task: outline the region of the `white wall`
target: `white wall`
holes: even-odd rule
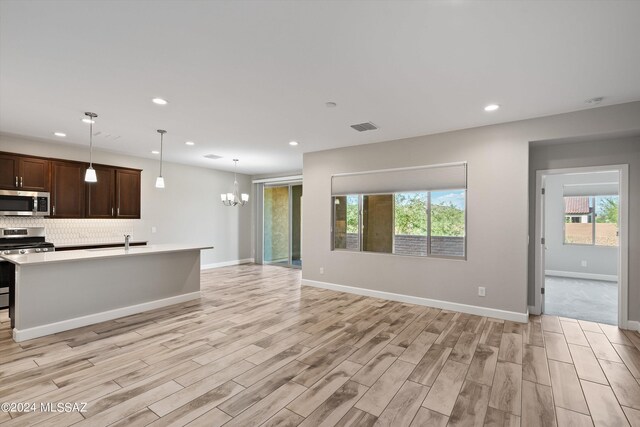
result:
[[[165,163],[162,170],[166,185],[166,189],[155,189],[155,181],[159,165],[157,160],[133,157],[94,149],[93,161],[98,163],[142,169],[141,196],[141,220],[120,220],[80,219],[76,220],[34,219],[29,220],[34,226],[41,225],[57,228],[63,225],[69,227],[72,235],[77,233],[77,243],[87,243],[92,237],[86,237],[89,223],[103,230],[114,230],[101,237],[101,241],[109,240],[109,234],[119,234],[120,224],[127,223],[134,233],[134,240],[148,240],[150,244],[165,243],[193,243],[213,245],[215,249],[202,252],[202,266],[251,258],[251,200],[246,207],[224,207],[220,201],[220,193],[232,191],[233,173],[173,163]],[[88,148],[75,145],[43,142],[0,134],[0,151],[82,161],[88,161]],[[251,187],[250,176],[239,174],[238,181],[242,190],[248,192]],[[10,223],[11,219],[0,217],[0,227]],[[122,236],[115,235],[113,239],[120,241]],[[157,233],[151,233],[151,227],[156,227]]]
[[[564,206],[563,185],[568,184],[578,184],[612,182],[618,182],[618,172],[602,173],[571,175],[551,175],[546,178],[545,187],[545,240],[547,249],[545,254],[546,270],[554,272],[562,272],[571,277],[581,277],[585,274],[601,276],[617,276],[617,256],[618,248],[612,247],[585,245],[570,245],[564,244]],[[586,267],[581,266],[582,261],[586,261]]]
[[[303,279],[308,283],[320,282],[347,286],[367,291],[386,292],[483,308],[493,315],[502,317],[506,312],[523,315],[527,313],[528,265],[528,246],[529,210],[529,142],[535,141],[619,132],[640,132],[640,102],[636,102],[522,121],[433,135],[304,154],[304,185],[305,191],[303,241],[304,264]],[[331,174],[452,162],[468,160],[467,242],[468,256],[466,261],[335,251],[330,250],[331,208],[330,188]],[[636,271],[629,282],[634,288],[632,302],[638,307],[629,313],[640,320],[640,274]],[[477,297],[478,286],[486,286],[486,297]],[[640,246],[639,238],[630,245],[635,252]]]

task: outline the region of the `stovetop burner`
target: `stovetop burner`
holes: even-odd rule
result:
[[[32,227],[30,228],[0,228],[0,253],[4,255],[17,254],[22,254],[38,252],[48,252],[56,250],[53,244],[45,241],[44,227]]]

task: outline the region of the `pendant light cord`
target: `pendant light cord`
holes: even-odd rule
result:
[[[159,176],[162,177],[162,173],[163,157],[163,137],[164,133],[161,133],[161,149],[160,154],[161,158],[160,167],[160,172]]]
[[[92,139],[93,133],[92,129],[93,125],[93,121],[94,121],[92,116],[90,116],[90,169],[92,166]]]

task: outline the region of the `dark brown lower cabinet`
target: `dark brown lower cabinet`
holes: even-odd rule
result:
[[[81,218],[85,216],[85,187],[84,176],[87,165],[83,163],[62,161],[51,161],[51,217],[77,218]]]

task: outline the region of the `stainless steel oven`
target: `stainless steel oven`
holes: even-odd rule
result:
[[[29,227],[27,228],[0,228],[0,255],[7,255],[50,252],[56,250],[53,244],[45,241],[45,231],[43,227]],[[12,297],[15,278],[15,272],[13,263],[5,261],[0,258],[0,309],[10,308],[10,315],[13,323],[12,304]]]
[[[0,190],[0,215],[7,216],[48,216],[50,212],[50,193],[46,192],[35,192],[11,190]]]

